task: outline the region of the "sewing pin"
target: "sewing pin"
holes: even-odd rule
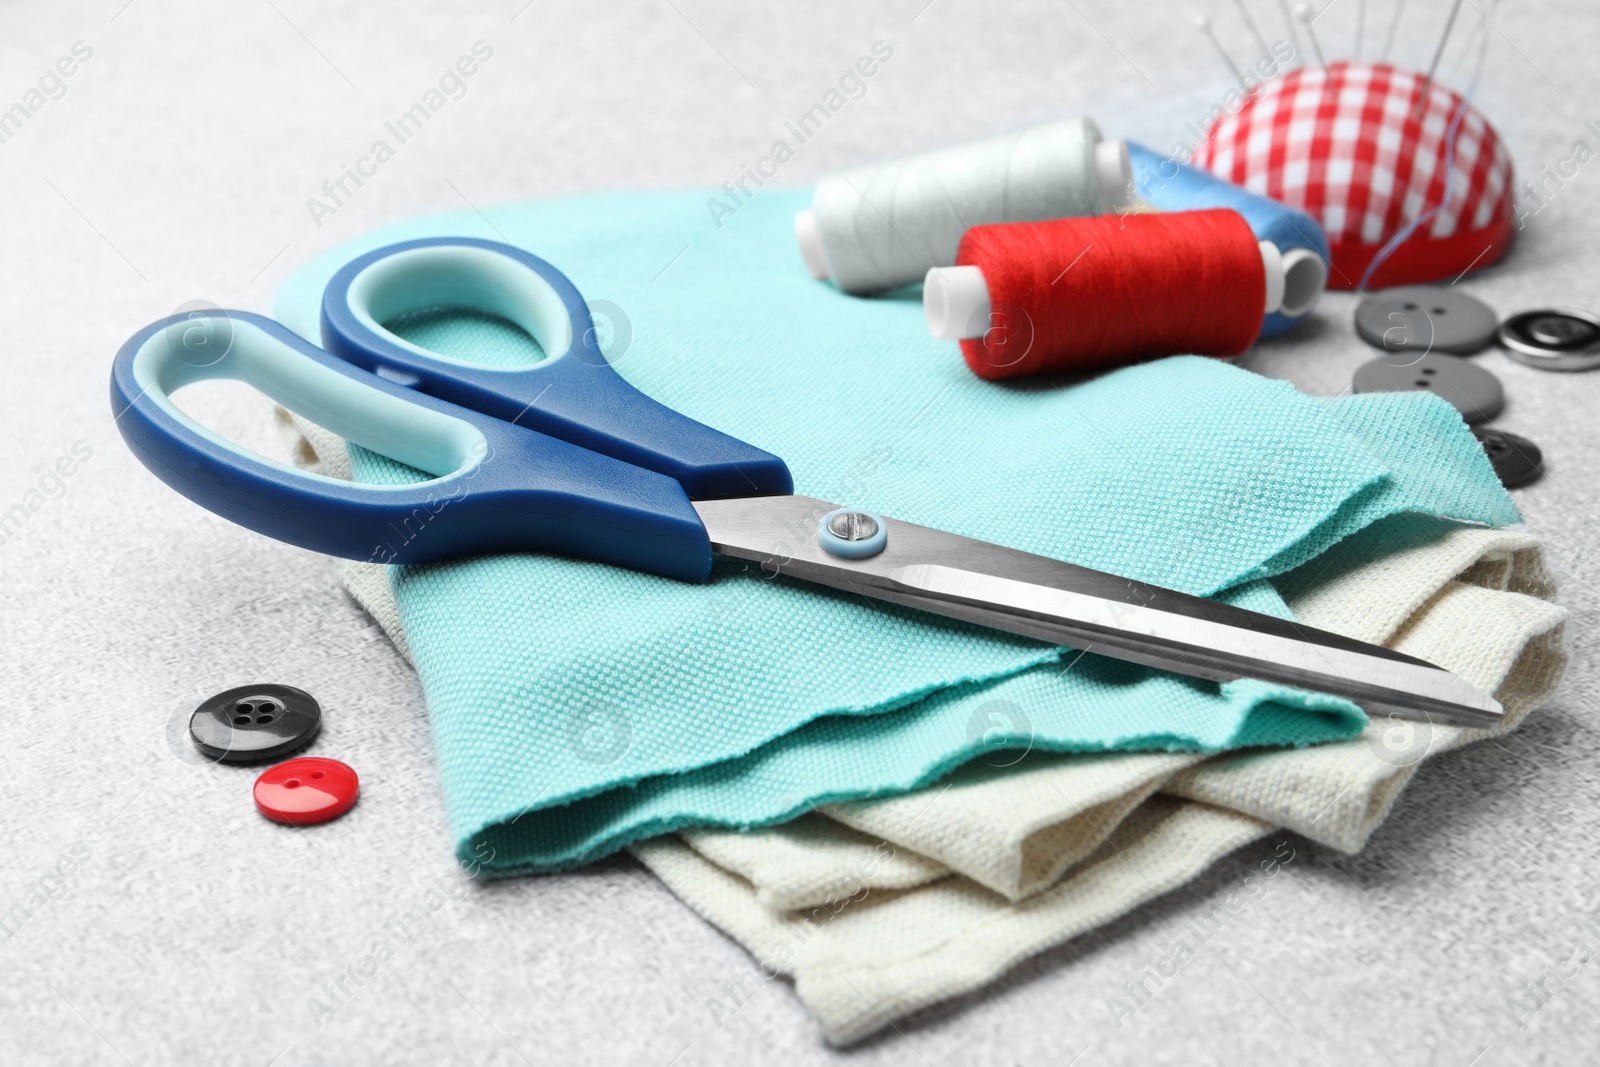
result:
[[[1261,51],[1262,56],[1270,57],[1271,50],[1262,33],[1250,13],[1243,0],[1234,0],[1242,17],[1256,41]]]
[[[1421,114],[1428,96],[1441,58],[1463,0],[1455,0],[1452,5],[1442,34],[1423,82],[1416,106],[1416,113]]]
[[[1244,78],[1242,73],[1223,47],[1213,31],[1211,20],[1205,16],[1199,16],[1196,20],[1196,27],[1210,39],[1214,47],[1230,70],[1237,84],[1243,85]]]
[[[1384,46],[1379,58],[1381,62],[1387,62],[1389,57],[1399,21],[1405,6],[1405,0],[1397,0],[1388,31],[1386,35]]]
[[[1288,42],[1294,50],[1297,60],[1299,57],[1299,44],[1294,21],[1291,15],[1287,0],[1278,0],[1278,4],[1288,30],[1289,38]],[[1304,65],[1302,60],[1301,65]]]
[[[1295,10],[1298,17],[1304,25],[1319,66],[1326,68],[1326,62],[1313,26],[1315,15],[1309,3],[1300,3]]]

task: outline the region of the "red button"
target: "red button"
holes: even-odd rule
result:
[[[292,824],[314,824],[331,820],[345,813],[355,804],[359,794],[359,780],[355,771],[343,762],[322,757],[302,757],[273,766],[259,776],[254,785],[254,800],[261,813],[269,819]]]

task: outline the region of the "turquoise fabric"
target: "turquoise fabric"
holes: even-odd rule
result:
[[[278,318],[314,339],[321,288],[337,267],[359,252],[400,239],[457,233],[513,242],[554,262],[594,304],[610,303],[601,343],[624,376],[660,401],[786,458],[800,492],[1284,615],[1288,612],[1270,581],[1386,515],[1418,511],[1494,525],[1517,521],[1516,511],[1454,409],[1432,396],[1394,395],[1321,400],[1219,361],[1184,356],[1077,382],[986,383],[969,374],[955,346],[930,339],[915,295],[861,300],[809,279],[794,248],[790,223],[806,192],[765,190],[717,226],[700,191],[604,193],[425,218],[377,232],[313,260],[282,286]],[[737,561],[719,561],[711,583],[696,587],[580,560],[513,554],[391,570],[391,579],[429,708],[457,851],[498,875],[593,861],[635,839],[690,824],[750,827],[784,820],[821,802],[907,790],[992,749],[1085,750],[1132,748],[1210,751],[1250,745],[1303,745],[1351,736],[1365,719],[1346,701],[1251,681],[1219,687],[758,574]],[[423,344],[486,362],[538,360],[532,340],[484,316],[420,315],[395,327]],[[417,473],[356,448],[357,478],[397,482]]]

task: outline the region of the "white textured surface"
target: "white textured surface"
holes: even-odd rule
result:
[[[1517,498],[1563,570],[1576,651],[1565,694],[1510,738],[1430,762],[1363,854],[1349,858],[1297,839],[1298,858],[1256,904],[1119,1030],[1104,999],[1167,955],[1190,921],[1220,903],[1260,858],[1246,848],[1188,889],[1024,966],[990,993],[927,1013],[842,1058],[826,1050],[783,982],[754,982],[748,1004],[718,1027],[707,1002],[747,976],[749,959],[626,858],[574,875],[462,889],[454,878],[423,711],[411,673],[358,608],[332,594],[335,565],[214,520],[153,481],[122,448],[106,410],[106,366],[128,333],[190,299],[265,311],[273,286],[304,256],[387,221],[431,211],[601,186],[715,184],[737,177],[878,38],[893,41],[897,56],[779,174],[799,184],[830,168],[1081,107],[1107,130],[1165,148],[1226,89],[1219,61],[1187,25],[1192,5],[993,5],[952,0],[761,7],[679,0],[618,6],[539,0],[486,4],[178,4],[114,1],[8,9],[0,36],[0,105],[8,106],[80,38],[95,54],[0,150],[0,286],[8,352],[0,367],[0,511],[22,500],[80,439],[94,454],[1,545],[4,705],[0,713],[0,908],[22,903],[63,856],[90,855],[0,949],[0,1063],[673,1062],[1066,1062],[1088,1045],[1079,1063],[1463,1063],[1582,1063],[1600,1040],[1592,1003],[1600,968],[1574,964],[1574,945],[1599,946],[1595,758],[1600,613],[1599,374],[1556,378],[1483,354],[1511,397],[1501,423],[1543,446],[1550,474]],[[350,817],[308,833],[265,825],[249,807],[250,772],[186,764],[165,728],[216,689],[266,677],[311,689],[328,711],[317,753],[345,758],[362,773],[365,797]],[[1586,0],[1501,4],[1479,102],[1505,135],[1522,174],[1557,165],[1600,113],[1600,13]],[[1460,284],[1504,313],[1541,303],[1600,307],[1600,170],[1588,163],[1549,199],[1506,266]],[[336,214],[314,225],[306,203],[481,37],[495,57]],[[1355,299],[1334,293],[1306,329],[1251,356],[1249,364],[1319,393],[1338,393],[1369,354],[1349,325]],[[412,935],[318,1028],[306,996],[357,962],[414,908]],[[204,399],[211,424],[269,450],[276,447],[265,406],[219,389]],[[1396,55],[1423,63],[1446,5],[1410,0]],[[1356,5],[1336,4],[1316,24],[1325,50],[1346,54]],[[1549,967],[1546,1004],[1520,1028],[1506,1005]],[[1228,4],[1205,3],[1238,57],[1247,45]],[[1379,41],[1391,4],[1369,3],[1369,41]],[[1276,5],[1254,0],[1270,36]]]

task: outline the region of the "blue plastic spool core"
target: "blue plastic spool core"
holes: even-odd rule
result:
[[[823,549],[836,557],[848,559],[862,559],[877,555],[885,549],[887,540],[887,525],[882,517],[859,509],[841,508],[825,514],[819,522],[818,541]]]

